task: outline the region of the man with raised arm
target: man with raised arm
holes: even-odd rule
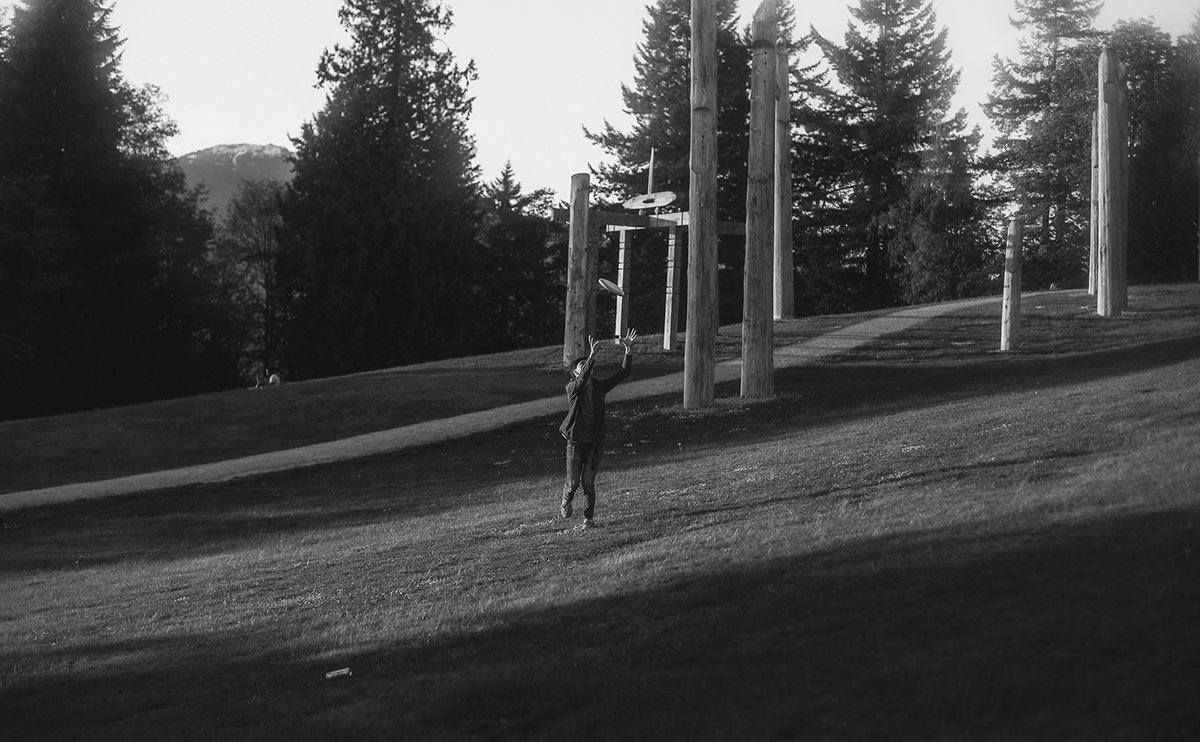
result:
[[[581,483],[586,496],[585,527],[594,527],[595,479],[602,458],[605,433],[605,395],[631,373],[632,347],[637,335],[636,330],[630,329],[626,336],[620,339],[624,352],[621,367],[614,375],[600,379],[593,378],[592,374],[597,352],[602,342],[589,337],[590,355],[575,360],[570,367],[571,379],[566,388],[568,404],[567,414],[560,428],[560,432],[566,440],[566,479],[561,496],[560,513],[564,519],[571,517],[573,511],[572,500]]]

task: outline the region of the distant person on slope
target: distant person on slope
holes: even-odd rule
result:
[[[568,406],[567,415],[559,429],[566,441],[566,478],[561,497],[560,513],[564,519],[571,517],[573,498],[581,483],[586,497],[585,526],[592,528],[595,504],[595,479],[602,458],[605,429],[604,409],[605,395],[631,374],[632,346],[637,335],[636,330],[631,329],[620,341],[625,350],[621,367],[614,375],[601,379],[593,379],[592,372],[600,342],[589,337],[590,352],[588,356],[574,360],[570,368],[572,378],[566,387]]]

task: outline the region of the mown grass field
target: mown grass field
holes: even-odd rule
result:
[[[1200,734],[1200,296],[1200,286],[1132,288],[1129,313],[1117,320],[1096,318],[1080,292],[1042,294],[1026,302],[1020,352],[999,354],[996,308],[966,309],[819,364],[778,371],[775,398],[741,402],[735,384],[718,387],[718,404],[702,412],[683,411],[673,397],[613,405],[595,530],[556,517],[562,450],[551,418],[451,443],[258,479],[0,514],[0,739],[522,739],[700,740],[789,739],[1190,740]],[[131,419],[128,409],[8,425],[69,441],[79,420]],[[171,422],[149,417],[130,434],[150,441]],[[196,436],[211,453],[232,433],[219,427]],[[337,406],[314,391],[309,409],[335,419]],[[544,359],[524,372],[560,390]],[[311,434],[280,421],[277,444]],[[171,446],[159,445],[147,462],[174,461]],[[325,672],[345,667],[352,677],[326,681]],[[492,373],[471,374],[483,388]]]

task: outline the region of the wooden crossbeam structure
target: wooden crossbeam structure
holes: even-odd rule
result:
[[[679,303],[682,283],[681,258],[685,233],[690,225],[689,213],[685,211],[652,214],[586,209],[586,228],[589,233],[588,242],[593,246],[599,246],[602,233],[618,233],[618,272],[617,283],[627,294],[617,299],[614,335],[619,337],[628,330],[630,302],[629,241],[633,233],[645,230],[667,230],[667,261],[663,326],[663,350],[676,350],[680,311]],[[585,319],[567,323],[569,336],[564,343],[564,364],[582,353],[583,344],[593,326]],[[551,216],[554,221],[573,223],[572,216],[578,221],[579,205],[572,204],[569,208],[553,208]],[[745,224],[733,222],[717,222],[717,233],[724,235],[745,235]],[[596,271],[570,273],[581,281],[575,292],[595,292],[594,282],[583,278]],[[578,308],[594,307],[594,301],[580,300]],[[598,251],[589,250],[593,265],[598,258]],[[571,234],[575,233],[577,225],[572,227]],[[574,296],[569,286],[568,294]]]
[[[610,228],[606,231],[616,231],[621,228],[632,229],[649,229],[679,227],[686,228],[690,225],[689,212],[677,212],[649,215],[603,211],[588,209],[588,224]],[[745,225],[741,223],[718,221],[717,226],[718,234],[729,235],[745,235]],[[562,222],[570,222],[571,209],[555,207],[552,211],[552,220]]]
[[[668,229],[667,281],[663,348],[672,351],[676,342],[681,260],[679,254],[682,230],[687,230],[688,293],[683,398],[684,408],[706,407],[714,401],[715,349],[719,318],[717,298],[717,235],[726,234],[745,236],[746,266],[744,278],[742,396],[769,396],[773,389],[773,319],[788,319],[794,312],[791,224],[790,122],[787,115],[789,87],[787,45],[777,44],[778,0],[763,0],[755,14],[746,225],[717,221],[717,171],[716,0],[691,0],[689,200],[687,211],[653,214],[645,205],[663,209],[671,202],[655,200],[652,154],[648,193],[623,204],[635,214],[591,210],[588,205],[588,173],[573,175],[570,208],[553,209],[552,219],[571,223],[563,364],[582,353],[588,331],[594,328],[597,253],[603,231],[620,233],[618,284],[627,294],[617,305],[617,335],[623,334],[628,320],[628,252],[630,231]]]

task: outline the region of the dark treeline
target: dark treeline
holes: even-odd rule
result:
[[[289,186],[266,180],[244,182],[222,220],[199,206],[203,193],[189,190],[165,143],[176,131],[155,88],[127,84],[119,68],[121,40],[110,22],[112,0],[21,0],[8,22],[0,18],[0,419],[64,412],[251,385],[269,368],[292,380],[346,373],[464,354],[549,344],[561,338],[565,228],[549,222],[550,193],[524,193],[510,167],[494,182],[481,184],[467,127],[473,66],[460,67],[436,36],[450,25],[449,13],[430,0],[347,0],[339,15],[352,40],[327,52],[317,65],[318,84],[327,91],[327,103],[301,130]]]
[[[997,59],[986,111],[998,136],[991,150],[981,151],[982,133],[967,128],[965,111],[950,107],[960,78],[929,0],[860,0],[850,8],[854,20],[838,40],[798,27],[791,1],[780,0],[781,36],[791,40],[792,162],[797,315],[839,312],[966,297],[999,291],[1006,224],[1014,213],[1026,223],[1024,284],[1030,288],[1086,285],[1090,181],[1090,126],[1096,99],[1098,56],[1105,45],[1115,48],[1128,68],[1131,103],[1130,281],[1195,279],[1200,165],[1200,14],[1188,33],[1175,40],[1147,21],[1121,23],[1106,33],[1093,27],[1101,0],[1017,0],[1013,19],[1024,40],[1018,60]],[[625,106],[635,119],[629,132],[609,126],[591,138],[606,149],[614,163],[598,169],[599,190],[617,202],[644,189],[650,149],[656,152],[656,187],[687,194],[688,46],[691,0],[659,0],[649,9],[632,84],[623,88]],[[721,69],[720,177],[722,218],[740,222],[744,215],[748,69],[746,62],[747,29],[736,30],[734,0],[717,0]],[[663,248],[648,239],[634,278],[647,284],[637,288],[634,323],[657,323],[662,307],[640,297],[660,291]],[[742,246],[721,242],[722,322],[740,319]]]
[[[490,183],[481,180],[468,132],[474,63],[461,64],[441,39],[453,19],[437,0],[346,0],[339,15],[350,41],[325,52],[315,69],[327,101],[296,137],[293,182],[245,181],[222,219],[203,209],[164,145],[175,132],[157,89],[127,84],[119,70],[121,39],[108,20],[113,0],[20,0],[0,37],[0,420],[247,386],[268,368],[295,380],[551,343],[561,340],[566,256],[564,227],[549,220],[551,192],[524,193],[511,166]],[[1018,0],[1014,19],[1025,39],[1019,59],[996,59],[993,91],[986,109],[999,138],[989,151],[951,103],[959,78],[929,0],[857,0],[853,22],[839,40],[799,27],[791,3],[781,0],[780,36],[791,40],[796,308],[800,315],[949,299],[997,291],[1006,219],[1017,212],[1026,224],[1026,286],[1084,285],[1088,247],[1090,134],[1099,50],[1110,45],[1128,66],[1131,101],[1130,280],[1195,279],[1200,107],[1200,20],[1175,41],[1148,21],[1122,23],[1106,33],[1093,28],[1099,0]],[[674,190],[688,203],[690,0],[658,0],[648,8],[633,81],[622,89],[634,125],[628,132],[609,125],[585,134],[611,156],[594,174],[598,206],[609,207],[645,190],[651,149],[656,153],[656,190]],[[745,210],[749,51],[734,0],[718,0],[720,218],[740,222]],[[665,251],[661,234],[633,241],[634,326],[661,327]],[[719,254],[722,322],[740,320],[743,245],[723,238]],[[605,249],[601,273],[615,272],[613,249]]]

